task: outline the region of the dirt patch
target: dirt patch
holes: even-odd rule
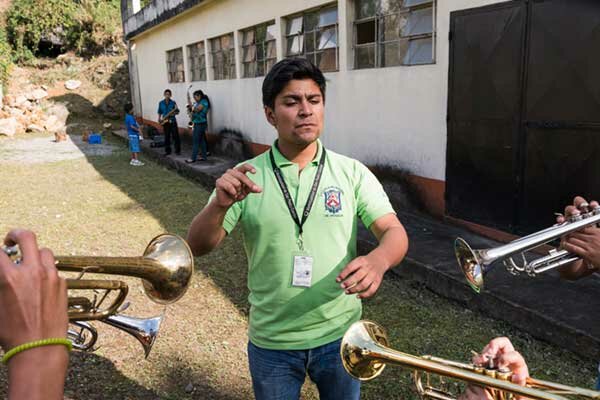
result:
[[[60,142],[55,142],[53,138],[49,137],[41,137],[11,140],[4,140],[0,141],[0,152],[2,156],[0,163],[12,164],[16,163],[29,164],[35,164],[77,159],[89,156],[104,156],[111,155],[116,148],[110,144],[89,144],[82,141],[81,136],[68,136],[66,141]]]

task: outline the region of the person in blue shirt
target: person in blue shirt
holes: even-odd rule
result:
[[[130,165],[137,166],[141,166],[145,164],[138,159],[138,154],[140,151],[140,131],[139,126],[135,118],[132,114],[133,106],[131,103],[127,103],[124,107],[124,110],[126,114],[125,123],[128,135],[129,143],[129,149],[131,153],[131,157]]]
[[[164,92],[164,100],[159,101],[158,112],[158,121],[163,127],[165,138],[165,155],[171,155],[171,137],[173,138],[175,154],[179,156],[181,149],[180,140],[177,123],[176,116],[180,112],[175,101],[171,99],[172,93],[170,89],[166,89]],[[163,121],[168,114],[169,116],[167,120]]]
[[[189,102],[188,107],[191,107],[193,127],[193,148],[191,158],[186,160],[187,163],[193,163],[197,161],[199,151],[201,148],[201,156],[200,161],[207,161],[207,141],[206,137],[207,123],[207,114],[210,108],[210,101],[207,95],[204,94],[202,90],[198,90],[193,93],[194,102]]]

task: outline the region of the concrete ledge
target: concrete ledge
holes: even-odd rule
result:
[[[191,143],[186,139],[182,138],[181,143],[182,148],[181,155],[176,155],[164,156],[165,147],[150,148],[151,140],[146,139],[140,142],[141,149],[144,156],[150,158],[160,164],[167,167],[175,170],[180,174],[185,177],[198,182],[210,189],[214,188],[215,182],[226,170],[238,164],[229,158],[217,155],[212,155],[208,161],[191,164],[185,163],[185,159],[189,158],[191,154]],[[127,132],[123,130],[112,131],[114,136],[127,142]]]

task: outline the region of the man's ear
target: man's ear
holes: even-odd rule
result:
[[[267,120],[272,126],[277,127],[277,123],[276,118],[274,111],[271,107],[267,106],[264,106],[264,108],[265,116]]]

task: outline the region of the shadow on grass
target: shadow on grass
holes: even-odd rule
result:
[[[114,145],[116,152],[110,156],[86,156],[88,161],[104,179],[117,187],[138,204],[135,208],[143,208],[149,213],[164,227],[165,231],[177,234],[185,238],[190,224],[195,215],[202,209],[208,200],[209,191],[197,183],[190,181],[151,161],[142,167],[133,167],[129,165],[130,154],[125,143],[105,131],[102,141]],[[248,290],[246,284],[246,258],[240,246],[231,242],[240,242],[241,235],[235,231],[217,251],[196,260],[197,268],[209,275],[238,308],[247,316],[248,311],[247,300]],[[102,123],[102,114],[87,98],[75,93],[70,93],[62,96],[54,97],[54,101],[69,103],[70,114],[66,124],[73,126],[68,130],[69,135],[79,135],[83,132],[82,125],[100,127]],[[124,116],[121,120],[111,121],[112,125],[111,130],[120,129],[123,125]],[[228,266],[228,271],[218,271],[210,267],[216,264],[224,264]],[[86,149],[82,147],[84,154]],[[109,211],[111,206],[107,204]]]
[[[160,375],[147,377],[150,381],[158,381],[158,391],[150,390],[124,375],[109,359],[93,354],[76,352],[71,355],[69,371],[65,387],[65,397],[75,399],[127,399],[131,400],[176,399],[202,399],[243,400],[242,396],[224,392],[216,386],[206,383],[211,378],[204,378],[215,374],[208,371],[199,377],[198,372],[191,369],[180,360],[162,360],[165,366]],[[182,386],[182,382],[188,382]]]
[[[87,160],[103,179],[115,186],[136,204],[130,205],[106,204],[106,211],[128,209],[142,209],[156,219],[165,232],[177,234],[185,238],[191,221],[208,200],[209,192],[198,184],[190,181],[155,163],[148,161],[144,167],[133,167],[129,165],[130,154],[125,143],[105,132],[102,143],[114,146],[112,155],[96,156],[86,155]],[[182,398],[215,399],[241,399],[245,397],[219,389],[224,383],[210,378],[210,371],[191,369],[183,360],[159,361],[164,368],[151,387],[159,389],[160,393],[153,392],[119,373],[110,360],[98,356],[76,354],[71,364],[67,388],[73,392],[73,398],[91,398],[178,399]],[[239,244],[240,234],[235,234],[217,251],[196,260],[196,269],[209,277],[244,315],[248,314],[245,253]],[[88,130],[99,131],[106,120],[101,112],[86,98],[76,93],[69,93],[63,96],[53,97],[53,101],[67,103],[70,112],[67,122],[69,136],[77,136]],[[110,121],[113,129],[121,129],[122,119]],[[74,141],[85,155],[90,145],[82,145],[80,141]],[[187,392],[180,382],[191,382],[193,387]],[[154,235],[148,232],[148,241]],[[227,268],[215,268],[216,264]]]
[[[106,399],[110,398],[117,399],[130,399],[149,400],[161,398],[158,394],[148,389],[127,377],[120,372],[111,360],[92,353],[92,354],[76,352],[71,353],[69,369],[65,387],[65,397],[75,399],[85,398],[86,399]]]

